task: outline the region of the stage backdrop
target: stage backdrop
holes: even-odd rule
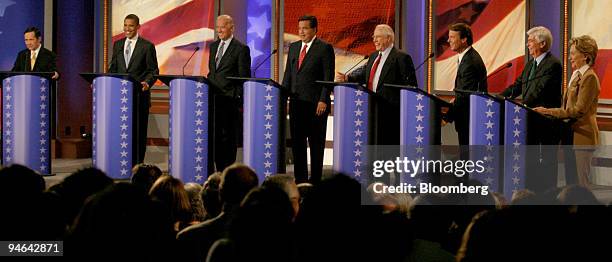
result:
[[[44,26],[44,1],[38,0],[0,0],[0,37],[2,45],[2,50],[0,53],[0,71],[9,71],[13,66],[18,52],[25,49],[24,38],[24,32],[27,27],[35,26],[43,32]],[[49,48],[51,43],[45,44]],[[44,31],[43,36],[44,39]]]
[[[123,30],[123,21],[126,15],[133,13],[139,16],[141,27],[138,33],[143,37],[153,42],[156,46],[157,56],[161,74],[182,74],[182,67],[198,45],[200,49],[185,68],[185,75],[206,75],[208,71],[208,44],[214,40],[214,1],[208,0],[175,0],[171,1],[163,0],[134,1],[118,0],[112,0],[112,40],[116,41],[124,37]],[[112,53],[109,47],[109,58]]]
[[[524,0],[453,0],[451,1],[436,1],[435,9],[435,27],[434,36],[436,57],[434,67],[434,90],[441,91],[453,91],[456,72],[458,54],[450,50],[447,42],[449,25],[458,22],[463,22],[471,25],[474,38],[473,46],[480,54],[486,66],[489,75],[509,62],[514,63],[512,67],[488,79],[489,92],[500,92],[512,83],[524,67],[525,46],[526,40],[525,32],[526,4]]]
[[[364,57],[375,50],[372,40],[373,30],[377,24],[387,24],[394,28],[395,22],[395,0],[367,0],[356,2],[341,0],[314,0],[310,1],[296,0],[284,0],[284,58],[281,63],[285,64],[289,43],[299,40],[298,31],[298,20],[300,16],[308,14],[317,16],[318,22],[318,29],[317,36],[334,46],[336,56],[335,70],[343,73]],[[396,38],[400,37],[396,31]],[[280,72],[281,77],[285,72]]]
[[[606,0],[574,0],[572,3],[572,22],[571,33],[572,37],[584,35],[590,35],[596,40],[599,49],[596,60],[595,69],[598,76],[601,82],[601,88],[600,99],[612,99],[612,16],[609,14],[612,9],[612,1]],[[572,73],[571,67],[567,70]]]

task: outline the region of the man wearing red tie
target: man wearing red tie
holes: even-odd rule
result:
[[[311,173],[310,182],[316,183],[320,181],[322,174],[324,153],[326,137],[327,120],[330,110],[330,90],[323,85],[317,83],[314,81],[333,81],[335,66],[335,57],[333,47],[329,44],[316,37],[317,29],[317,19],[313,16],[301,16],[298,21],[298,28],[300,40],[290,44],[283,81],[283,86],[292,92],[289,108],[292,149],[295,164],[294,171],[297,184],[308,181],[307,155],[307,142],[310,146],[311,166]]]
[[[370,117],[370,137],[371,144],[378,145],[399,145],[400,137],[400,93],[399,89],[386,87],[385,84],[408,85],[416,87],[417,83],[414,66],[411,56],[401,51],[394,47],[394,33],[392,28],[388,25],[384,24],[377,25],[372,36],[376,51],[371,54],[367,64],[363,70],[357,70],[349,75],[345,75],[341,73],[337,73],[337,81],[345,81],[363,83],[367,83],[367,88],[377,95],[373,96]]]

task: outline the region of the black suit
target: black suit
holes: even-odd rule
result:
[[[455,80],[455,90],[461,90],[487,92],[487,83],[486,79],[487,75],[487,71],[482,59],[478,52],[472,47],[464,54],[464,55],[458,67],[457,74]],[[459,145],[469,145],[469,112],[470,108],[469,103],[469,94],[457,91],[453,105],[450,109],[446,117],[447,121],[455,121],[455,128],[458,134]]]
[[[115,42],[113,46],[113,52],[111,61],[108,72],[111,73],[126,73],[131,75],[137,82],[147,82],[151,88],[156,81],[155,75],[159,74],[158,64],[156,54],[155,45],[149,41],[139,36],[132,53],[130,57],[129,65],[126,66],[124,55],[125,53],[124,48],[126,37]],[[135,165],[144,161],[146,148],[149,108],[151,104],[150,99],[150,90],[142,91],[142,85],[135,83],[134,90],[133,143],[133,147],[137,150],[133,154],[132,164]]]
[[[528,176],[526,182],[528,188],[538,192],[542,192],[552,187],[556,186],[557,172],[557,148],[551,145],[558,145],[561,138],[561,127],[559,123],[554,120],[544,118],[536,114],[529,114],[527,143],[531,145],[548,145],[540,148],[540,150],[528,150],[527,155],[528,165],[527,169],[528,174],[539,174],[536,176]],[[530,72],[534,63],[536,63],[535,58],[528,62],[521,74],[516,80],[515,83],[500,93],[504,96],[514,98],[520,95],[524,104],[532,108],[540,106],[548,108],[557,108],[561,107],[561,94],[562,66],[559,60],[551,54],[547,53],[540,63],[537,65],[533,74]],[[532,80],[529,80],[529,74],[532,74]]]
[[[310,44],[309,49],[304,58],[300,67],[298,68],[300,54],[302,47],[301,40],[290,44],[283,81],[283,86],[289,89],[292,93],[290,103],[290,126],[296,183],[306,182],[308,178],[307,159],[307,141],[310,146],[311,164],[311,176],[310,181],[316,183],[322,178],[323,161],[326,138],[327,118],[331,109],[330,92],[326,86],[314,82],[316,81],[333,81],[335,66],[335,54],[332,46],[316,37]],[[319,102],[327,103],[327,109],[323,114],[316,116],[316,109]]]
[[[371,98],[370,129],[371,144],[378,145],[399,145],[400,139],[400,90],[396,88],[385,87],[384,84],[407,85],[417,87],[417,83],[414,65],[411,56],[393,47],[383,65],[378,65],[383,67],[379,77],[376,90],[376,95]],[[366,84],[370,77],[370,73],[379,52],[377,51],[370,55],[368,62],[363,70],[359,70],[349,76],[349,81],[362,83]]]
[[[224,51],[217,69],[215,61],[221,40],[214,41],[210,46],[209,63],[209,70],[208,79],[212,86],[214,97],[211,109],[213,109],[213,124],[214,131],[211,135],[209,141],[214,141],[214,145],[209,144],[209,146],[214,146],[214,161],[216,164],[216,170],[221,172],[228,166],[235,162],[237,150],[237,136],[243,134],[238,130],[242,130],[241,117],[239,109],[241,105],[240,100],[242,89],[242,83],[225,78],[228,77],[250,77],[250,70],[251,60],[249,47],[240,42],[236,38],[232,38],[229,44],[224,46]],[[209,166],[209,173],[213,172],[212,166]]]

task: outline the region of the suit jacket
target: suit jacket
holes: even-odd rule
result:
[[[573,81],[570,85],[564,92],[562,103],[560,108],[556,108],[552,109],[551,115],[561,119],[569,119],[573,122],[572,127],[574,134],[574,145],[595,145],[599,144],[599,130],[597,124],[596,117],[598,102],[600,91],[600,81],[591,67],[577,81]]]
[[[301,50],[301,41],[294,42],[290,45],[287,60],[283,81],[283,86],[288,89],[293,93],[293,98],[313,103],[323,102],[327,103],[329,109],[330,101],[330,91],[326,86],[314,82],[317,81],[333,81],[335,68],[335,54],[332,46],[316,37],[311,43],[309,50],[304,58],[301,66],[298,70],[299,57]]]
[[[455,90],[461,90],[487,92],[487,83],[486,79],[487,75],[487,71],[481,56],[472,46],[464,55],[458,68],[455,80]],[[469,94],[460,92],[456,92],[455,100],[452,107],[450,109],[447,116],[449,120],[457,120],[465,122],[469,119]],[[455,123],[456,130],[467,127],[468,123]]]
[[[159,71],[155,46],[149,41],[140,36],[139,36],[130,59],[129,65],[126,66],[124,55],[124,47],[126,39],[125,37],[115,42],[113,46],[113,53],[109,69],[109,73],[126,73],[131,75],[136,80],[142,82],[146,82],[152,87],[156,81],[154,75],[158,75]]]
[[[216,67],[215,58],[220,44],[220,40],[213,42],[210,47],[209,62],[209,68],[208,79],[215,88],[216,94],[227,96],[236,97],[241,95],[242,86],[240,82],[227,79],[226,77],[251,77],[250,67],[251,65],[250,48],[237,40],[236,38],[233,38],[230,43],[225,49],[224,53],[219,63],[219,68]]]
[[[43,47],[40,48],[33,70],[30,66],[30,62],[31,52],[28,48],[19,52],[13,67],[11,71],[20,72],[54,72],[57,70],[56,63],[56,54],[49,50]]]
[[[504,90],[501,94],[506,97],[514,98],[521,95],[523,103],[530,107],[536,107],[540,106],[550,108],[556,108],[561,106],[561,94],[562,66],[559,60],[549,52],[536,68],[533,76],[533,80],[529,81],[528,80],[532,66],[536,59],[533,59],[527,63],[521,74],[516,80],[514,84]]]
[[[395,106],[399,106],[400,102],[400,90],[396,88],[389,88],[384,86],[384,84],[409,85],[416,87],[418,86],[416,78],[414,65],[411,56],[393,47],[390,51],[389,55],[384,64],[378,81],[376,94],[383,98],[387,102]],[[378,51],[371,54],[367,64],[363,70],[356,71],[354,74],[349,75],[348,80],[351,82],[356,82],[366,84],[369,79],[371,70],[378,55]]]

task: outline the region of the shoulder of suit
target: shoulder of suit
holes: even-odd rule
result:
[[[142,41],[142,43],[151,44],[149,45],[154,45],[152,42],[147,39],[140,36],[138,37],[138,41]]]

